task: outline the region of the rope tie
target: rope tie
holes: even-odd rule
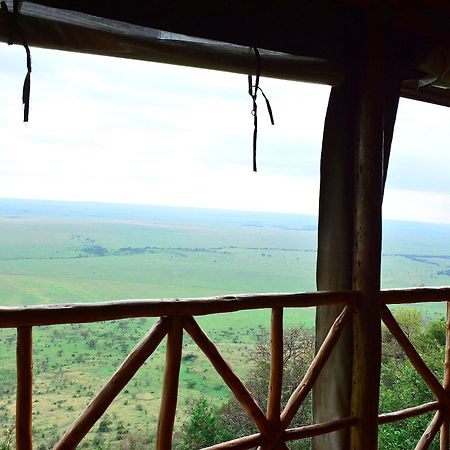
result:
[[[252,75],[248,75],[248,92],[252,100],[252,109],[251,113],[253,116],[254,129],[253,132],[253,171],[257,173],[257,165],[256,161],[257,145],[258,119],[257,112],[257,98],[258,92],[261,92],[265,100],[266,105],[270,119],[272,125],[274,125],[274,119],[272,109],[269,101],[267,97],[259,86],[261,70],[261,57],[259,52],[257,48],[253,47],[256,59],[256,71],[255,82],[253,85],[253,79]]]
[[[19,0],[14,0],[13,5],[13,12],[11,17],[5,0],[1,2],[1,12],[3,16],[5,16],[8,28],[9,35],[8,40],[8,45],[13,45],[17,37],[22,46],[25,48],[26,54],[27,73],[24,81],[22,95],[22,101],[24,109],[24,122],[28,122],[29,114],[30,95],[31,77],[31,73],[32,69],[31,64],[31,53],[28,44],[24,35],[18,24],[19,8]]]

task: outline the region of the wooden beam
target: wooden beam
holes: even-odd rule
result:
[[[403,420],[425,414],[429,412],[435,411],[442,408],[442,404],[436,401],[416,406],[403,409],[398,411],[386,413],[379,415],[378,421],[379,425],[391,423]]]
[[[185,318],[184,326],[186,330],[198,346],[208,358],[216,370],[255,423],[260,432],[265,436],[269,436],[273,434],[274,429],[250,393],[239,378],[220,354],[215,345],[203,331],[192,317]]]
[[[385,304],[405,304],[427,302],[446,302],[450,300],[450,287],[426,287],[424,288],[391,289],[381,291],[380,296],[380,301]]]
[[[435,414],[431,422],[425,431],[414,450],[427,450],[432,443],[434,438],[442,424],[445,415],[443,411],[439,409]]]
[[[346,305],[331,327],[321,347],[315,356],[299,385],[293,393],[287,403],[280,417],[280,424],[277,431],[271,438],[269,442],[264,445],[264,450],[270,450],[275,449],[284,442],[284,433],[289,425],[306,397],[311,390],[328,358],[336,343],[339,338],[346,321],[351,315],[351,308]]]
[[[158,424],[156,450],[172,450],[172,439],[176,410],[178,394],[179,373],[181,362],[183,330],[183,317],[175,317],[168,319],[170,321],[168,333],[164,379],[159,419]]]
[[[200,450],[244,450],[253,449],[259,445],[264,443],[268,439],[259,434],[254,434],[252,435],[246,436],[222,443],[203,448]]]
[[[352,427],[358,425],[358,418],[354,417],[346,417],[339,419],[323,423],[309,425],[301,427],[289,429],[286,430],[283,437],[286,441],[293,440],[302,439],[312,437],[329,433],[339,430]]]
[[[232,295],[191,299],[165,299],[125,300],[106,302],[45,305],[17,307],[0,307],[0,328],[7,328],[23,326],[35,326],[71,323],[84,323],[113,320],[137,317],[151,317],[189,315],[204,315],[256,309],[280,307],[309,307],[327,304],[356,304],[361,296],[356,292],[346,291],[342,292],[322,292],[275,294],[252,294]]]
[[[268,419],[273,425],[275,429],[278,428],[280,422],[281,404],[282,385],[283,377],[283,308],[272,308],[271,331],[271,357],[270,374],[267,413]]]
[[[330,330],[321,347],[317,353],[299,385],[291,396],[284,409],[281,415],[281,428],[286,429],[294,417],[300,406],[312,388],[315,382],[340,336],[346,321],[351,315],[351,307],[345,306],[341,314],[337,317]]]
[[[17,365],[17,394],[16,405],[16,446],[17,450],[32,450],[32,382],[33,376],[32,372],[33,368],[32,359],[32,327],[21,327],[17,329],[17,345],[16,349]]]
[[[59,442],[55,445],[54,450],[70,450],[75,448],[94,425],[121,391],[133,377],[137,371],[151,355],[158,346],[166,334],[168,329],[168,319],[160,319],[132,351],[110,379],[101,389],[73,424],[66,432]]]

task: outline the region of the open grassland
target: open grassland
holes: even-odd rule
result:
[[[249,292],[315,291],[316,232],[313,219],[304,217],[245,214],[208,213],[190,210],[177,212],[175,208],[155,212],[150,218],[138,210],[116,213],[88,206],[72,213],[65,204],[30,202],[16,206],[11,202],[0,220],[0,305],[24,305],[111,300],[134,298],[195,297]],[[134,319],[104,323],[43,327],[34,330],[34,417],[36,449],[49,449],[151,326],[153,319]],[[383,264],[383,287],[447,285],[450,274],[450,251],[444,244],[450,240],[450,227],[394,223],[386,225]],[[154,436],[159,406],[164,358],[163,343],[117,399],[86,441],[85,448],[118,448],[127,437]],[[197,319],[232,366],[243,378],[251,368],[248,355],[253,349],[256,335],[269,325],[269,311],[257,310],[203,317]],[[180,382],[178,430],[191,400],[205,395],[220,404],[229,398],[229,391],[197,347],[185,337]],[[0,330],[0,426],[4,428],[13,425],[15,402],[15,330]],[[299,323],[314,326],[314,308],[287,311],[285,322],[288,327]],[[442,305],[419,305],[430,318],[443,313]]]

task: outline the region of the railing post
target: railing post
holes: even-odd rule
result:
[[[450,302],[447,302],[446,315],[446,333],[445,356],[444,378],[443,385],[444,389],[449,393],[450,387]],[[449,450],[450,446],[450,430],[450,411],[446,408],[444,420],[441,428],[440,435],[440,450]]]
[[[17,450],[32,450],[32,327],[19,327],[17,330],[17,345],[16,349],[17,365],[17,388],[16,411],[16,446]]]
[[[170,450],[172,447],[172,439],[178,394],[179,374],[181,362],[183,331],[183,317],[176,316],[169,319],[170,323],[168,332],[166,352],[166,358],[163,388],[157,434],[157,450]]]
[[[272,308],[271,327],[271,368],[269,384],[269,388],[267,410],[267,415],[269,420],[276,430],[280,424],[280,423],[282,388],[283,372],[283,308]]]

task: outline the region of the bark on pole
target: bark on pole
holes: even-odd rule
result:
[[[381,207],[400,89],[401,73],[394,57],[395,45],[386,46],[386,20],[373,10],[367,21],[361,47],[355,46],[345,84],[332,89],[326,118],[322,151],[317,274],[317,290],[332,290],[351,289],[363,292],[361,306],[355,314],[353,328],[345,330],[315,386],[313,398],[314,422],[328,421],[351,415],[360,418],[358,427],[352,428],[350,442],[348,429],[313,439],[313,450],[322,450],[332,448],[336,450],[359,449],[369,450],[377,448],[377,425],[381,347],[381,334],[378,301],[380,285],[381,236]],[[317,307],[316,330],[316,346],[320,346],[329,325],[338,314],[338,307],[330,305]]]
[[[351,430],[350,449],[355,450],[376,450],[378,446],[378,417],[381,353],[381,326],[379,304],[382,221],[381,212],[385,170],[384,155],[384,117],[386,85],[386,55],[385,32],[381,18],[376,16],[374,12],[368,20],[367,33],[363,50],[359,88],[359,102],[356,137],[355,196],[353,271],[353,289],[362,292],[361,302],[354,315],[353,328],[354,348],[352,390],[352,415],[359,417],[359,424]]]

